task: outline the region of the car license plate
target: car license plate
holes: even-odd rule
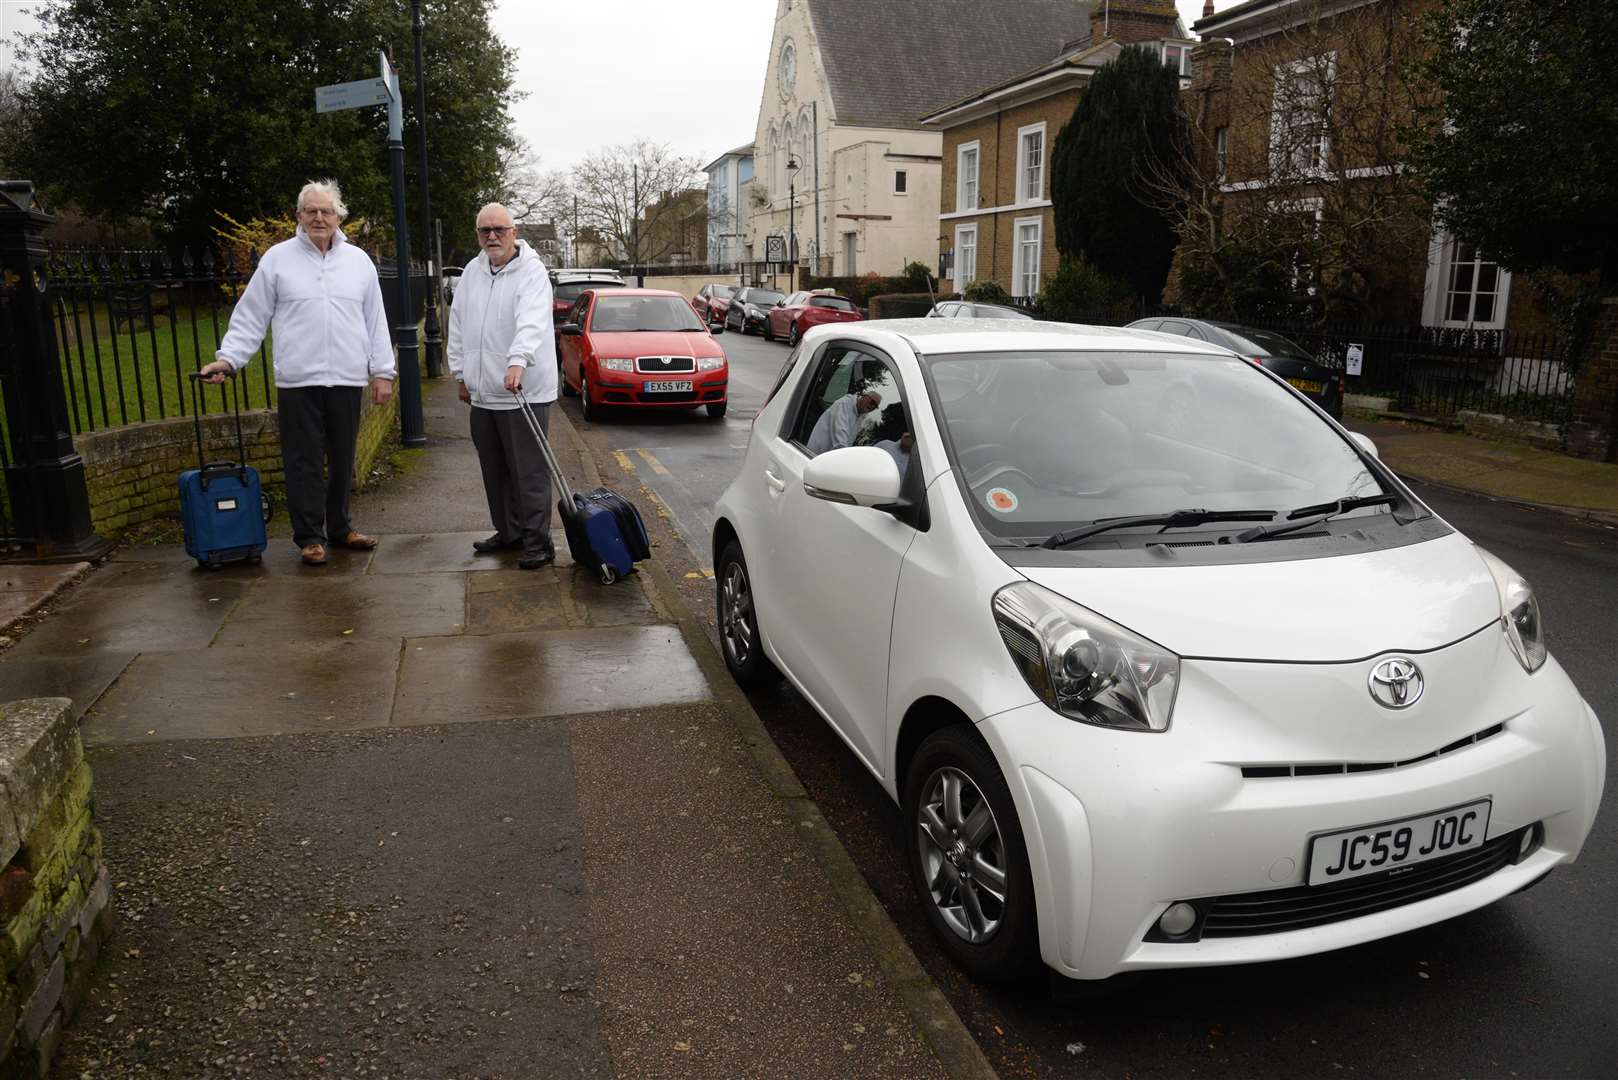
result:
[[[1312,839],[1309,856],[1309,886],[1326,884],[1406,866],[1482,846],[1485,841],[1491,802],[1483,800],[1451,809],[1412,818],[1325,834]]]
[[[643,387],[643,392],[648,394],[682,392],[691,392],[693,388],[693,382],[686,380],[664,380],[660,381],[647,381]]]
[[[1287,381],[1302,392],[1308,394],[1319,394],[1323,389],[1323,384],[1317,381],[1292,378],[1287,379]]]

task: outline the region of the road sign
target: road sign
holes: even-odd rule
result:
[[[316,111],[321,113],[390,103],[390,92],[387,82],[381,78],[372,78],[345,83],[316,87],[315,102]]]
[[[785,248],[785,238],[778,234],[766,236],[766,262],[778,263],[786,261]]]

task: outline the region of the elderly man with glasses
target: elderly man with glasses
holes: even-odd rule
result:
[[[548,409],[557,396],[558,378],[552,322],[552,290],[547,269],[533,248],[517,237],[511,213],[497,202],[480,209],[475,221],[480,254],[463,269],[450,311],[447,351],[449,369],[459,382],[459,398],[471,405],[470,432],[477,452],[494,533],[472,545],[479,555],[520,548],[519,568],[537,569],[555,560],[551,534],[551,481],[539,447],[517,411],[519,393],[548,433]]]
[[[377,541],[353,528],[348,512],[362,395],[368,382],[376,405],[386,404],[392,393],[395,368],[376,265],[365,252],[347,243],[339,224],[348,214],[336,181],[326,180],[308,182],[298,194],[296,235],[266,251],[236,306],[214,360],[200,369],[207,382],[219,382],[248,364],[269,330],[273,331],[273,358],[286,497],[294,538],[305,565],[324,565],[329,544],[369,551]]]

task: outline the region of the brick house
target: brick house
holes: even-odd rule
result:
[[[1233,222],[1242,215],[1270,214],[1281,204],[1309,224],[1328,250],[1318,254],[1337,261],[1337,279],[1360,289],[1360,312],[1379,320],[1461,330],[1545,332],[1551,325],[1529,289],[1481,251],[1436,227],[1431,208],[1405,174],[1400,128],[1414,119],[1413,107],[1428,92],[1405,73],[1418,51],[1417,22],[1432,0],[1250,0],[1194,23],[1204,41],[1193,54],[1194,77],[1185,102],[1201,144],[1203,168],[1217,170],[1223,214]]]
[[[1088,24],[1076,38],[1061,43],[1052,59],[1002,80],[985,85],[922,118],[922,123],[943,133],[943,157],[938,247],[943,275],[958,292],[977,279],[994,279],[1012,296],[1034,297],[1057,265],[1048,162],[1053,141],[1073,113],[1090,78],[1126,45],[1153,48],[1180,71],[1183,85],[1191,73],[1193,41],[1188,38],[1171,0],[1111,0],[1090,5]]]

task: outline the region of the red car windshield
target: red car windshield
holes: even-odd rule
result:
[[[591,330],[597,332],[645,332],[700,331],[705,329],[702,322],[688,304],[678,297],[633,295],[625,296],[605,295],[597,299],[591,319]]]
[[[584,290],[600,290],[624,287],[615,283],[581,281],[555,286],[553,293],[554,302],[560,303],[565,302],[571,304]]]
[[[832,297],[818,296],[810,299],[808,306],[843,311],[855,311],[854,305],[849,300],[839,297]]]

